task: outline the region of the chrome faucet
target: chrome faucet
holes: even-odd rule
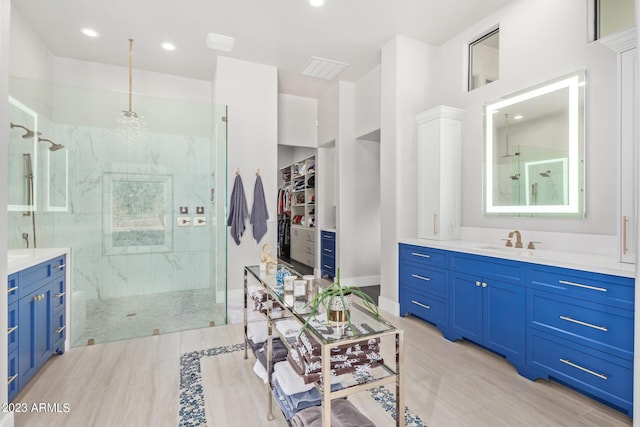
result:
[[[511,232],[510,230],[508,237],[511,238],[512,238],[515,233],[516,238],[515,247],[516,248],[523,248],[523,245],[521,239],[521,235],[520,231],[516,230],[512,230]]]

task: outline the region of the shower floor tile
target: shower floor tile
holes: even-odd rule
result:
[[[191,290],[156,294],[93,300],[87,301],[86,316],[86,331],[71,346],[76,347],[86,345],[89,339],[93,339],[95,344],[141,337],[153,335],[156,329],[160,334],[198,328],[209,327],[213,321],[217,325],[225,324],[226,315],[224,302],[216,303],[216,292],[212,289]]]

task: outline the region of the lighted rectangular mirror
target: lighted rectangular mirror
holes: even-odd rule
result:
[[[38,114],[33,110],[14,98],[9,96],[9,124],[10,128],[8,150],[8,211],[21,211],[28,215],[32,212],[37,210],[38,178],[38,144],[36,136],[38,132]]]
[[[485,180],[485,214],[545,215],[584,216],[585,76],[584,71],[578,71],[486,104],[484,108]]]

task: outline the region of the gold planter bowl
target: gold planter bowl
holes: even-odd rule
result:
[[[327,317],[329,321],[338,322],[345,322],[348,320],[347,317],[348,310],[328,310],[327,315]]]

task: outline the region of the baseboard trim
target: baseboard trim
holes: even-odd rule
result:
[[[377,275],[378,276],[369,276],[349,277],[347,278],[341,277],[341,283],[345,286],[353,286],[360,287],[380,285],[381,281],[380,282],[381,276]]]
[[[379,296],[378,301],[378,305],[380,309],[389,313],[398,317],[400,312],[399,307],[399,303],[381,296]]]

